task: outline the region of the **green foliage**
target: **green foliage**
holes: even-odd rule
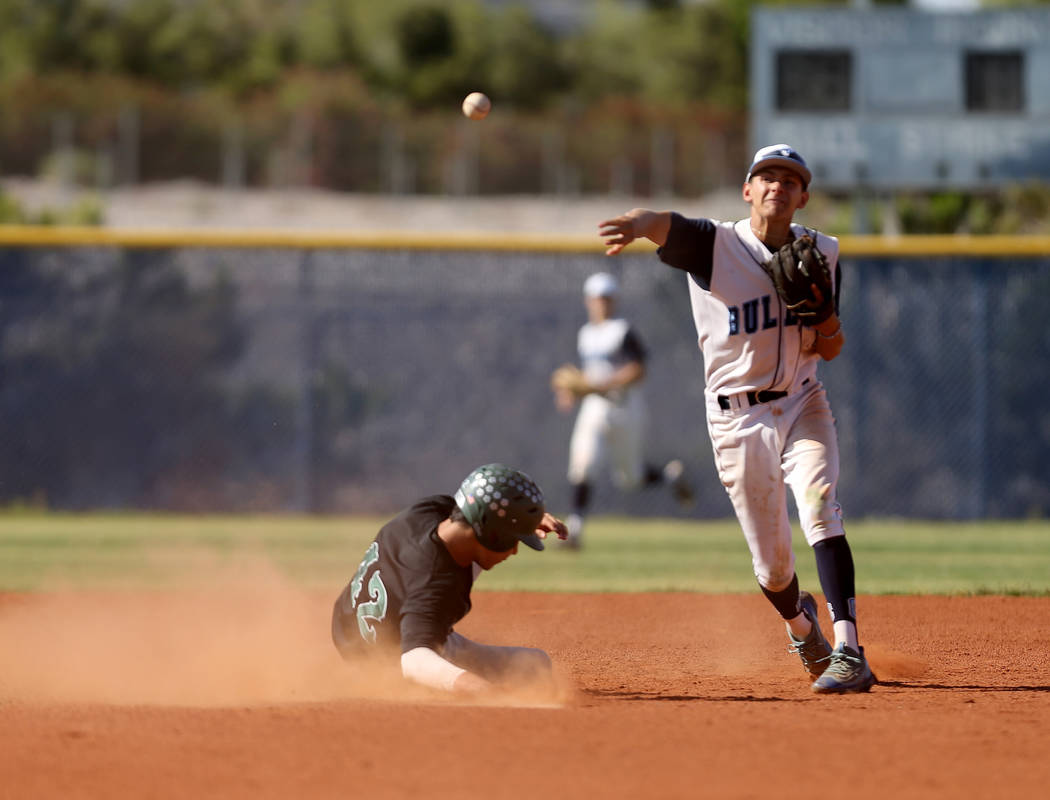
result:
[[[54,181],[67,182],[73,185],[83,186],[96,185],[100,179],[98,160],[85,150],[75,150],[55,151],[48,154],[41,164],[39,173],[41,177]]]
[[[45,225],[99,226],[104,222],[104,207],[98,197],[92,194],[80,195],[68,208],[58,209],[47,207],[34,211],[27,211],[18,200],[6,193],[0,187],[0,225],[22,224]]]
[[[591,132],[608,140],[630,140],[630,151],[614,155],[634,170],[634,184],[647,185],[652,140],[643,141],[645,131],[622,132],[622,122],[589,109],[631,108],[632,123],[651,129],[672,130],[682,151],[678,180],[682,191],[721,185],[711,165],[694,165],[686,147],[703,148],[710,135],[739,146],[746,109],[748,17],[751,4],[725,0],[710,3],[650,2],[648,5],[596,0],[587,25],[573,30],[551,31],[524,5],[483,3],[482,0],[0,0],[0,158],[14,174],[37,176],[47,170],[56,113],[67,114],[75,126],[75,147],[81,154],[113,151],[126,128],[124,115],[133,110],[140,121],[137,174],[115,176],[116,182],[194,178],[215,183],[221,174],[223,145],[237,127],[242,143],[248,184],[278,183],[290,173],[333,189],[371,192],[383,189],[381,159],[348,159],[346,153],[378,153],[387,145],[379,140],[400,127],[417,192],[447,191],[448,161],[459,144],[449,137],[448,115],[456,112],[460,98],[475,88],[490,93],[507,128],[497,132],[495,118],[487,122],[484,191],[539,191],[543,175],[520,164],[526,154],[540,159],[565,127],[565,153],[582,162],[546,165],[582,188],[608,190],[609,161],[601,163],[576,127],[581,109],[587,109]],[[309,173],[296,173],[293,149],[308,155]],[[521,131],[535,131],[539,139],[525,143]],[[77,167],[85,175],[98,168],[88,163]],[[525,182],[508,179],[517,172],[527,172]],[[604,138],[603,127],[621,132]]]
[[[520,109],[540,109],[550,104],[552,99],[570,86],[570,77],[557,40],[521,7],[511,6],[489,23],[480,18],[476,19],[467,35],[478,41],[490,36],[491,48],[486,55],[483,50],[475,56],[479,69],[471,79],[477,81],[476,75],[482,75],[481,88],[500,100]]]
[[[77,226],[101,226],[105,220],[104,208],[102,203],[96,195],[84,195],[77,199],[66,213],[65,224]]]
[[[393,139],[402,147],[412,192],[448,192],[450,164],[463,156],[463,143],[449,122],[465,92],[479,89],[492,95],[498,112],[486,121],[480,158],[481,190],[489,193],[551,191],[552,174],[564,180],[563,190],[609,192],[613,167],[640,193],[650,187],[654,132],[673,134],[675,192],[689,196],[730,184],[726,165],[746,159],[749,19],[754,6],[792,7],[796,0],[710,0],[706,2],[589,0],[584,26],[552,31],[524,4],[458,0],[121,0],[0,0],[0,157],[8,174],[48,175],[56,114],[67,114],[74,124],[77,180],[85,186],[103,185],[96,155],[116,150],[127,112],[139,115],[138,172],[114,180],[155,181],[188,178],[217,183],[223,172],[223,148],[236,130],[249,186],[295,180],[338,190],[384,191],[392,169],[376,153],[391,158]],[[900,198],[898,211],[905,232],[1027,233],[1048,231],[1045,188],[1030,185],[987,195],[948,193]],[[851,233],[854,215],[848,201],[835,203],[831,230]],[[813,5],[844,6],[849,0],[814,0]]]
[[[21,205],[16,199],[3,191],[2,187],[0,187],[0,224],[19,224],[25,222],[25,215]]]
[[[905,232],[952,233],[956,231],[961,223],[968,201],[967,196],[960,192],[946,192],[942,193],[915,195],[905,195],[898,200],[898,212],[902,227]]]
[[[991,197],[976,197],[971,212],[971,228],[976,232],[1015,234],[1050,233],[1050,185],[1031,181],[1007,186],[1001,193]]]
[[[411,69],[420,69],[449,58],[455,54],[456,44],[452,20],[445,8],[435,5],[421,5],[408,8],[398,18],[396,24],[396,38],[403,62]]]
[[[1031,181],[1007,185],[1000,192],[979,194],[970,192],[912,193],[901,195],[895,201],[903,232],[919,234],[945,234],[958,233],[1014,235],[1050,232],[1050,185]]]
[[[381,4],[336,0],[224,0],[217,2],[174,0],[134,0],[117,4],[104,0],[0,0],[0,83],[56,73],[119,74],[164,88],[220,87],[239,96],[276,87],[289,70],[305,68],[359,74],[374,91],[401,94],[413,107],[424,108],[441,103],[470,85],[491,83],[491,91],[513,103],[534,107],[548,103],[551,92],[588,98],[640,93],[652,102],[703,102],[742,110],[745,106],[747,20],[749,4],[723,0],[702,4],[657,1],[641,7],[605,0],[597,0],[593,26],[558,35],[546,29],[523,4],[492,8],[477,0],[440,3],[429,0],[389,0]]]
[[[356,76],[374,93],[400,96],[415,108],[435,107],[471,85],[491,84],[490,91],[517,105],[540,108],[557,99],[633,96],[655,105],[689,103],[738,112],[746,111],[749,16],[754,5],[791,6],[791,0],[711,0],[703,3],[657,0],[635,5],[614,0],[593,0],[585,27],[554,34],[523,4],[491,6],[479,0],[386,0],[382,3],[362,3],[355,0],[97,0],[0,0],[0,84],[33,76],[78,72],[90,75],[117,74],[165,89],[216,88],[244,98],[260,90],[274,90],[291,70],[314,69]],[[845,5],[847,0],[823,0],[823,5]]]
[[[981,0],[981,5],[990,8],[1000,8],[1025,7],[1035,5],[1050,5],[1050,0]]]
[[[319,69],[335,69],[342,65],[355,63],[358,59],[357,48],[347,14],[343,5],[335,0],[313,0],[305,4],[293,27],[292,36],[295,50],[305,67]]]
[[[402,88],[409,101],[418,107],[453,102],[462,96],[469,84],[469,73],[462,61],[456,58],[458,50],[455,28],[450,13],[440,6],[418,6],[407,9],[396,21],[395,34],[402,68],[398,74],[397,84]]]

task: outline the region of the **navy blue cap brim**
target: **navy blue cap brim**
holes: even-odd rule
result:
[[[785,157],[774,156],[762,159],[752,164],[747,174],[745,181],[749,181],[752,176],[756,171],[769,166],[781,166],[792,170],[800,176],[808,187],[812,179],[811,171],[802,165],[797,161],[793,159]]]
[[[543,551],[545,548],[544,540],[534,533],[521,537],[520,536],[520,541],[536,551]]]

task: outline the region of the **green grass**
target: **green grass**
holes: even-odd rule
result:
[[[184,585],[275,571],[296,583],[337,592],[352,574],[369,541],[384,520],[377,517],[220,516],[24,513],[0,513],[0,591],[40,591],[62,588],[131,588]],[[479,579],[478,590],[581,591],[661,591],[748,592],[756,590],[748,553],[736,522],[597,517],[588,523],[586,547],[575,553],[553,544],[542,554],[521,547],[519,554]],[[861,594],[925,593],[944,594],[1050,594],[1050,522],[1034,521],[963,523],[863,520],[848,524]],[[804,587],[818,588],[812,553],[796,532],[797,569]]]

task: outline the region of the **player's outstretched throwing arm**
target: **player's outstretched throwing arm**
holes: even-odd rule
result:
[[[808,236],[801,240],[788,243],[764,265],[780,295],[793,311],[799,312],[804,324],[813,328],[817,334],[811,347],[822,359],[830,361],[840,354],[844,341],[841,324],[833,300],[830,280],[811,282],[807,280],[786,288],[791,292],[802,291],[796,287],[801,284],[804,292],[796,296],[792,293],[785,293],[783,272],[771,273],[769,267],[778,267],[788,255],[790,260],[801,256],[800,264],[808,266],[816,261],[809,255],[815,253],[816,259],[823,258]],[[617,216],[599,223],[599,234],[606,246],[606,256],[618,255],[630,244],[640,238],[648,239],[660,247],[666,246],[671,230],[674,212],[635,208]],[[826,309],[827,313],[815,315],[816,309]],[[805,269],[802,274],[808,278]]]
[[[599,232],[607,247],[605,255],[616,255],[632,242],[639,238],[646,238],[660,246],[665,245],[671,226],[671,211],[654,211],[649,209],[635,208],[621,215],[599,223]]]

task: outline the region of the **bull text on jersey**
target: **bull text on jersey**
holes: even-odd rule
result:
[[[777,327],[781,308],[779,298],[772,295],[764,295],[763,297],[750,300],[738,305],[728,305],[728,315],[729,335],[736,335],[742,332],[751,334]],[[798,324],[798,320],[791,310],[785,308],[784,321],[785,326],[794,326]],[[776,303],[777,312],[773,311]]]

